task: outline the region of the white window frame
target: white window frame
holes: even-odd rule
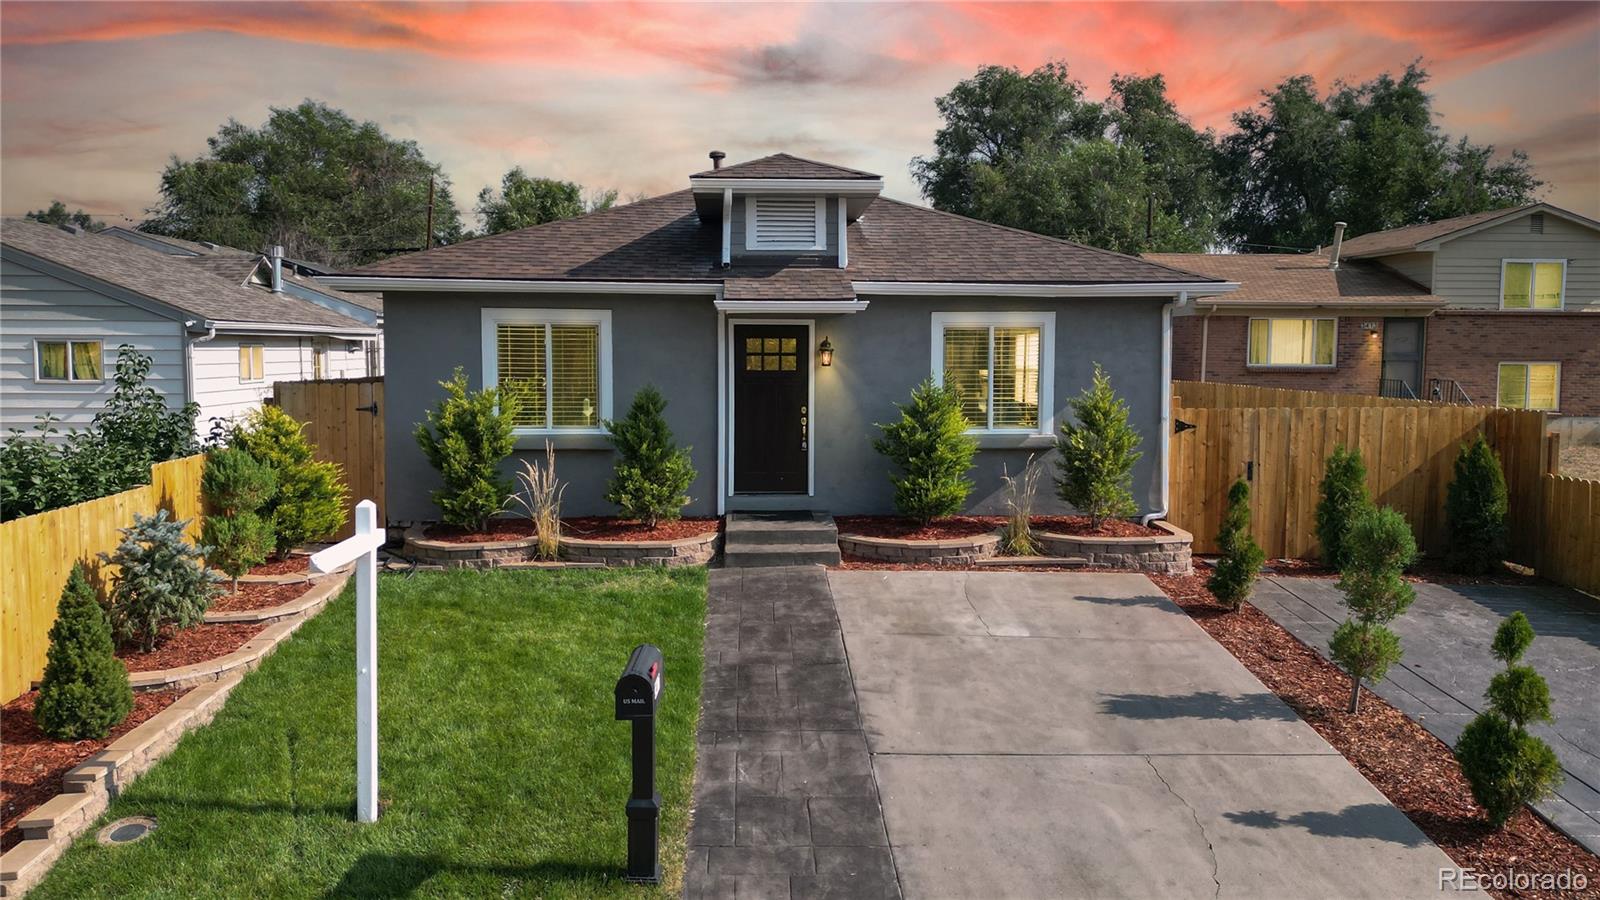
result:
[[[48,337],[33,339],[33,374],[35,383],[52,384],[105,384],[105,360],[104,339],[95,337]],[[73,356],[72,345],[78,343],[94,343],[100,345],[100,367],[101,377],[97,379],[74,378],[72,362]],[[43,343],[63,343],[67,345],[67,366],[65,378],[48,378],[43,376],[41,370],[41,355],[38,346]]]
[[[808,244],[757,243],[757,200],[762,199],[796,199],[791,195],[745,195],[745,250],[750,251],[820,251],[826,249],[826,198],[822,196],[813,197],[815,206],[815,243]]]
[[[1495,407],[1499,408],[1538,411],[1557,411],[1560,407],[1562,388],[1562,366],[1560,361],[1548,360],[1501,360],[1496,363]],[[1526,405],[1522,407],[1500,407],[1500,390],[1502,375],[1502,368],[1507,365],[1519,365],[1527,367],[1538,366],[1554,366],[1556,370],[1554,405],[1550,407],[1534,407]],[[1525,400],[1531,400],[1531,369],[1525,369],[1524,392]]]
[[[1568,260],[1564,258],[1503,258],[1500,262],[1499,309],[1517,312],[1554,312],[1564,310],[1567,293]],[[1561,304],[1553,308],[1534,307],[1533,291],[1536,280],[1536,266],[1541,263],[1550,264],[1560,264],[1562,268],[1561,291]],[[1506,272],[1509,264],[1531,264],[1529,287],[1530,294],[1528,307],[1511,308],[1506,306],[1505,290],[1506,282]]]
[[[1054,331],[1056,314],[1052,311],[1007,311],[1003,312],[932,312],[931,345],[931,374],[936,384],[944,384],[944,332],[951,328],[1039,327],[1040,331],[1039,390],[1039,422],[1036,428],[1010,428],[974,427],[967,430],[968,435],[1053,435],[1055,431],[1053,390],[1056,370]],[[994,379],[992,371],[988,380],[991,397],[986,405],[990,423],[993,419],[993,391]],[[993,338],[990,334],[989,353],[993,354]]]
[[[262,343],[241,343],[237,345],[240,350],[253,349],[259,349],[261,353],[262,367],[261,372],[261,376],[256,378],[247,378],[241,373],[238,381],[243,384],[257,384],[265,381],[265,345]]]
[[[1246,369],[1273,369],[1326,371],[1336,369],[1339,361],[1339,317],[1305,316],[1283,315],[1285,316],[1257,316],[1248,318],[1245,339],[1244,357]],[[1308,321],[1318,322],[1329,321],[1333,322],[1334,336],[1332,361],[1328,364],[1310,363],[1270,363],[1271,345],[1271,323],[1275,320]],[[1257,363],[1250,361],[1251,332],[1253,328],[1253,323],[1258,320],[1268,322],[1268,346],[1269,362]]]
[[[598,378],[599,390],[597,423],[594,427],[554,426],[549,407],[553,393],[550,389],[553,359],[546,353],[546,423],[546,427],[516,426],[512,432],[519,436],[544,436],[586,434],[607,435],[603,422],[613,419],[611,310],[607,309],[560,309],[484,308],[481,313],[482,331],[483,387],[496,386],[498,382],[498,361],[497,326],[502,323],[558,325],[585,324],[598,326]]]

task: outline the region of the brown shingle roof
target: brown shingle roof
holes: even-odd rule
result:
[[[1341,254],[1344,258],[1370,257],[1412,251],[1419,244],[1439,238],[1467,228],[1527,210],[1540,204],[1529,204],[1522,206],[1488,211],[1425,223],[1370,233],[1346,240],[1342,243]]]
[[[736,256],[732,270],[720,270],[720,227],[698,219],[690,191],[682,191],[582,216],[383,260],[354,270],[351,275],[526,280],[731,282],[771,264]],[[1102,283],[1163,283],[1214,280],[1166,265],[879,197],[848,230],[849,279],[875,281],[1081,284]],[[770,281],[771,285],[818,283],[794,274],[795,281]]]
[[[1329,269],[1327,256],[1312,254],[1199,254],[1157,253],[1146,254],[1145,258],[1239,283],[1238,291],[1205,301],[1219,306],[1275,304],[1289,305],[1334,302],[1368,302],[1376,306],[1388,304],[1423,305],[1442,305],[1445,301],[1390,269],[1375,263],[1345,260],[1337,270]]]
[[[851,278],[846,270],[839,269],[833,261],[808,256],[790,261],[764,264],[745,260],[738,261],[727,273],[724,283],[724,298],[731,300],[786,300],[847,301],[857,299]]]
[[[777,179],[857,179],[866,180],[879,179],[879,175],[849,168],[802,158],[785,153],[779,153],[754,160],[699,172],[690,177],[699,178],[754,178]]]
[[[0,227],[0,243],[207,320],[346,328],[363,332],[371,330],[367,325],[314,304],[258,287],[247,287],[191,265],[194,258],[170,255],[121,239],[86,232],[75,234],[57,227],[19,219],[6,219]]]

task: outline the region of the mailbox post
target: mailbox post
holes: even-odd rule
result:
[[[661,876],[658,851],[660,798],[655,785],[655,742],[656,712],[663,684],[663,657],[655,645],[643,644],[633,650],[625,668],[615,687],[616,720],[632,722],[632,792],[626,806],[628,825],[628,857],[625,881],[658,884]]]

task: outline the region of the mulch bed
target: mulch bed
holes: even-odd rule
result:
[[[228,612],[267,609],[293,601],[307,593],[317,585],[307,581],[288,584],[254,583],[241,582],[237,592],[229,591],[230,585],[227,581],[221,585],[226,591],[210,604],[207,611]]]
[[[470,531],[454,525],[437,524],[429,526],[424,532],[426,539],[454,543],[481,543],[525,540],[536,536],[536,531],[531,521],[526,519],[496,519],[491,521],[486,529],[479,531]]]
[[[642,522],[611,517],[577,517],[562,520],[562,537],[586,540],[619,541],[666,541],[696,537],[720,531],[722,520],[715,517],[695,517],[661,522],[654,528],[648,528]]]
[[[1447,585],[1487,585],[1534,586],[1545,582],[1536,576],[1505,565],[1490,573],[1479,575],[1465,575],[1449,571],[1441,559],[1423,557],[1403,573],[1406,579],[1414,583],[1433,583]],[[1294,577],[1337,579],[1339,572],[1318,562],[1299,559],[1272,559],[1265,563],[1265,574]]]
[[[1143,525],[1137,522],[1123,519],[1105,519],[1098,528],[1091,527],[1089,518],[1085,516],[1049,516],[1045,517],[1032,517],[1029,525],[1035,530],[1075,536],[1114,537],[1168,537],[1169,533],[1157,528]]]
[[[40,732],[31,714],[39,692],[31,690],[0,708],[0,734],[5,735],[0,747],[0,851],[8,850],[22,839],[17,823],[35,808],[62,792],[64,774],[173,703],[188,691],[168,691],[136,692],[132,713],[104,739],[72,742],[57,741]]]
[[[1008,522],[1005,516],[956,516],[938,519],[924,526],[898,516],[839,516],[835,520],[839,533],[843,534],[903,540],[928,541],[960,539],[991,533]],[[1088,516],[1036,516],[1029,521],[1034,530],[1077,536],[1112,537],[1144,537],[1167,536],[1166,532],[1128,520],[1112,519],[1104,521],[1098,529],[1090,527]]]
[[[1458,864],[1484,875],[1515,870],[1520,873],[1585,873],[1591,891],[1600,886],[1600,860],[1524,808],[1500,831],[1492,830],[1474,799],[1449,747],[1371,692],[1363,690],[1360,713],[1348,715],[1349,677],[1248,603],[1230,613],[1205,589],[1205,575],[1177,576],[1149,575],[1167,595],[1319,733]],[[1494,892],[1501,897],[1571,897],[1575,894],[1533,890]]]
[[[264,623],[234,624],[199,624],[186,629],[170,631],[156,649],[149,652],[119,651],[118,655],[130,672],[142,672],[172,668],[213,660],[237,650],[267,627]]]
[[[259,576],[272,575],[309,574],[309,556],[292,554],[281,560],[271,560],[250,568],[249,574]]]

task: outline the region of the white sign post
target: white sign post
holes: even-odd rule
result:
[[[357,821],[376,822],[378,814],[377,723],[377,618],[376,613],[377,551],[386,542],[386,535],[377,523],[377,507],[370,499],[356,504],[354,512],[355,535],[313,555],[310,560],[311,572],[327,574],[355,560],[357,590],[356,651]]]

